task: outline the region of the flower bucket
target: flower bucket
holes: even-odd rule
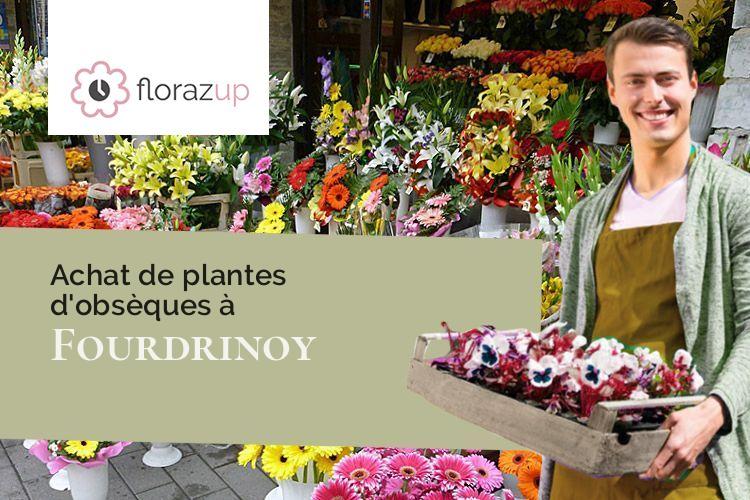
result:
[[[326,167],[326,171],[328,171],[338,164],[341,163],[341,157],[340,155],[332,154],[325,154],[324,157],[325,157]]]
[[[397,220],[401,220],[408,213],[410,206],[410,197],[404,184],[399,187],[399,200],[397,210]]]
[[[108,463],[106,460],[104,464],[89,468],[74,464],[70,464],[67,468],[71,494],[74,500],[106,500],[108,491]]]
[[[488,205],[482,205],[481,218],[479,232],[479,238],[497,238],[503,236],[503,228],[505,225],[508,217],[509,207],[499,207],[493,204]]]
[[[329,235],[332,236],[336,236],[338,235],[339,227],[339,223],[332,219],[328,224]]]
[[[314,222],[311,219],[311,212],[309,208],[305,207],[301,207],[296,210],[294,215],[295,219],[295,230],[296,234],[315,234]]]
[[[64,186],[70,183],[70,176],[66,164],[65,153],[62,147],[56,142],[37,142],[38,148],[43,162],[44,170],[48,185],[53,186]]]
[[[700,143],[705,143],[712,130],[712,125],[719,89],[717,85],[708,84],[710,85],[699,85],[698,91],[693,102],[690,123],[690,134],[693,141]]]
[[[607,145],[615,145],[618,143],[620,134],[620,126],[619,122],[610,122],[605,126],[596,124],[594,128],[593,142],[596,144]]]
[[[93,167],[94,175],[97,181],[108,184],[112,178],[112,171],[109,165],[111,158],[106,148],[112,145],[114,141],[112,136],[96,136],[88,135],[84,137],[87,149],[88,149]]]
[[[314,483],[302,483],[290,480],[279,481],[279,486],[281,489],[283,500],[308,500],[311,498],[316,486]]]

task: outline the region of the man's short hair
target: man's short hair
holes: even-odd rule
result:
[[[668,20],[656,17],[644,17],[632,21],[622,26],[613,33],[606,44],[605,58],[609,80],[613,82],[613,67],[615,51],[618,45],[625,40],[644,45],[671,45],[677,48],[682,48],[685,54],[687,64],[688,78],[692,77],[694,71],[693,62],[693,42],[691,37],[682,27]]]

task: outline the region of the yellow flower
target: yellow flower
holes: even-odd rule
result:
[[[238,454],[237,460],[239,465],[246,467],[249,463],[254,470],[256,467],[256,460],[260,457],[263,450],[263,445],[245,444],[242,449]]]
[[[345,113],[351,113],[352,109],[352,105],[345,101],[339,101],[334,105],[333,110],[333,114],[336,119],[341,120],[343,119]]]
[[[272,445],[274,446],[266,446],[262,452],[261,461],[262,470],[274,480],[286,480],[291,478],[296,472],[298,468],[296,462],[284,454],[284,446]]]
[[[193,190],[189,189],[188,185],[186,182],[179,179],[175,179],[174,185],[168,189],[172,193],[171,198],[173,200],[178,200],[182,202],[186,201],[188,198],[194,194]],[[164,185],[164,183],[161,184]]]
[[[21,94],[16,97],[12,99],[12,103],[15,108],[23,111],[28,110],[31,106],[31,101],[27,94]]]
[[[323,121],[327,120],[331,115],[332,110],[330,104],[327,103],[322,106],[319,117],[320,120]]]
[[[281,203],[277,202],[273,202],[264,208],[264,218],[267,220],[279,220],[283,216],[285,211],[284,207]]]
[[[511,164],[511,158],[508,153],[504,153],[491,160],[483,160],[482,164],[493,174],[501,174],[509,168]]]
[[[311,446],[298,445],[300,446],[283,446],[283,454],[290,459],[296,461],[298,468],[302,467],[308,464],[310,460],[315,459],[316,453]]]
[[[31,106],[36,109],[46,108],[47,104],[47,98],[41,95],[36,95],[31,98]]]
[[[3,103],[4,104],[0,104],[0,117],[5,116],[9,116],[11,113],[9,107]]]
[[[331,126],[329,130],[330,135],[334,137],[336,137],[340,136],[343,132],[343,122],[340,120],[336,120]]]
[[[94,459],[99,442],[97,441],[75,441],[71,440],[66,442],[64,451],[73,457],[84,460]]]
[[[315,458],[315,462],[319,470],[330,476],[332,475],[334,466],[346,456],[352,453],[354,449],[353,447],[314,447],[320,449],[318,456]],[[325,449],[329,448],[332,450],[326,451]]]
[[[341,87],[339,83],[334,83],[329,87],[329,91],[330,99],[335,102],[339,100],[341,92]]]
[[[281,220],[269,220],[268,223],[266,232],[269,234],[281,234],[286,226],[285,222]]]

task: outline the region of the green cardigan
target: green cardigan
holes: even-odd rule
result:
[[[676,296],[684,327],[685,342],[705,380],[704,392],[718,395],[727,405],[731,418],[732,432],[718,439],[708,449],[709,457],[718,476],[722,493],[728,499],[750,499],[750,359],[750,175],[735,168],[695,143],[698,152],[688,172],[687,212],[684,221],[675,238]],[[619,173],[612,182],[595,195],[584,200],[575,207],[567,220],[561,250],[560,266],[564,285],[560,319],[590,338],[596,311],[596,295],[593,264],[595,247],[607,216],[623,183],[630,175],[632,166]]]

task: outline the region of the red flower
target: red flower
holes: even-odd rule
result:
[[[291,171],[288,176],[288,180],[290,185],[295,191],[299,191],[303,188],[307,181],[307,171],[303,168],[299,168],[303,165],[300,164]]]
[[[315,159],[313,158],[308,158],[298,163],[295,169],[299,169],[304,172],[308,172],[314,167],[315,163]]]
[[[545,145],[536,152],[537,157],[547,157],[552,156],[553,152],[551,145]]]
[[[566,119],[557,122],[553,125],[551,129],[552,137],[557,140],[563,139],[567,133],[569,129],[570,125],[570,121]]]

